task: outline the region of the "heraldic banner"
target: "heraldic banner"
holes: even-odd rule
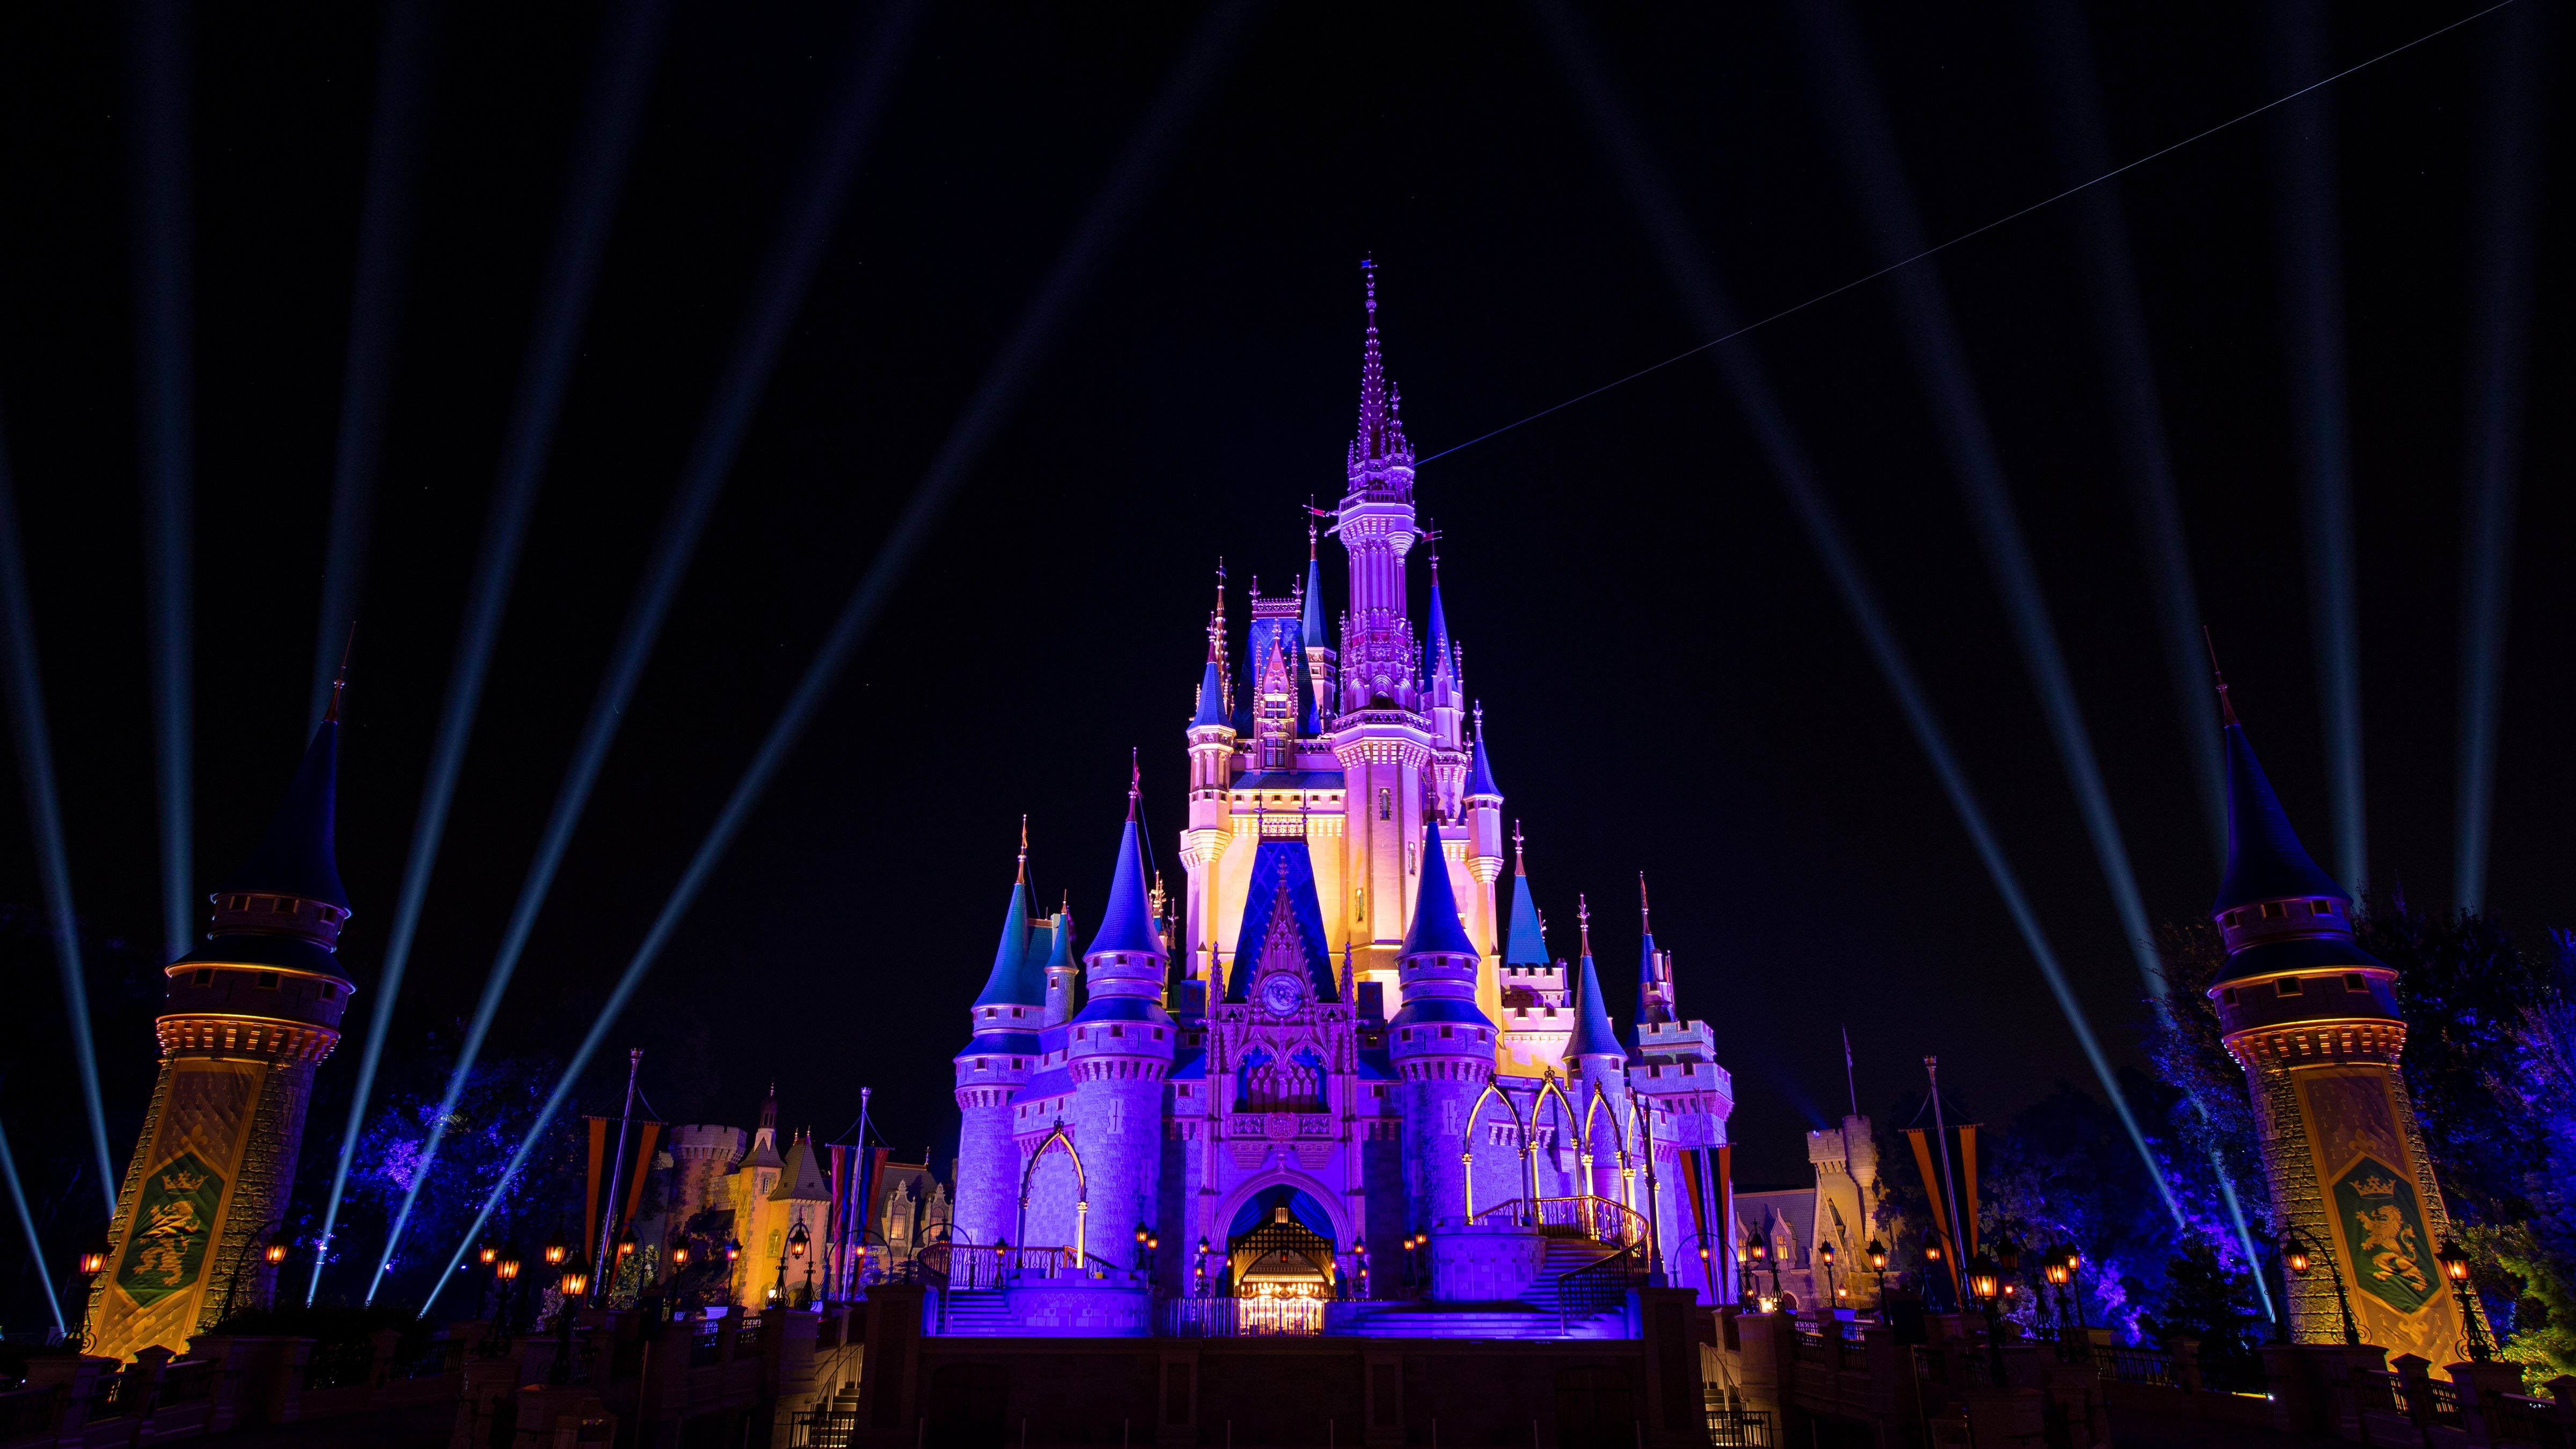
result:
[[[2392,1357],[2415,1353],[2439,1367],[2467,1359],[2459,1309],[2434,1257],[2446,1222],[2439,1203],[2425,1201],[2416,1157],[2401,1124],[2391,1070],[2375,1065],[2303,1068],[2292,1071],[2326,1221],[2326,1241],[2333,1249],[2363,1342],[2387,1347]]]
[[[191,1334],[203,1331],[209,1293],[221,1297],[224,1274],[233,1267],[219,1252],[269,1068],[258,1061],[181,1059],[167,1063],[167,1079],[138,1158],[143,1168],[120,1206],[111,1240],[116,1250],[94,1304],[88,1353],[124,1358],[155,1344],[182,1350]]]

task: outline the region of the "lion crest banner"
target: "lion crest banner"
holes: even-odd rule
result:
[[[2337,1178],[2332,1189],[2337,1217],[2358,1288],[2404,1314],[2413,1314],[2434,1297],[2440,1286],[2431,1244],[2415,1189],[2405,1176],[2373,1157],[2363,1154]]]

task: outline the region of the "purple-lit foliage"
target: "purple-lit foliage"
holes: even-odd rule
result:
[[[562,1067],[553,1057],[485,1059],[471,1070],[446,1125],[443,1145],[429,1168],[414,1210],[415,1225],[433,1230],[414,1240],[429,1246],[421,1253],[398,1255],[388,1271],[398,1300],[418,1302],[442,1261],[430,1256],[455,1241],[494,1186]],[[333,1262],[354,1261],[373,1252],[421,1167],[443,1086],[436,1062],[428,1062],[388,1093],[360,1136],[348,1189],[349,1215],[343,1218]],[[577,1236],[584,1186],[584,1149],[580,1116],[566,1113],[512,1182],[487,1227],[486,1236],[533,1253],[552,1233]]]

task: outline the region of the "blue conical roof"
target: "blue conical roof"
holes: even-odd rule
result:
[[[1426,673],[1450,654],[1450,639],[1443,606],[1441,589],[1435,572],[1429,589],[1428,626],[1426,636]]]
[[[1580,958],[1578,997],[1576,1003],[1576,1023],[1566,1051],[1568,1057],[1614,1055],[1625,1059],[1626,1053],[1619,1041],[1604,1004],[1593,956],[1588,950]]]
[[[1198,692],[1196,714],[1192,722],[1192,728],[1228,726],[1224,687],[1220,669],[1212,648],[1205,664]]]
[[[1032,999],[1019,994],[1025,982],[1027,960],[1030,954],[1025,880],[1016,880],[1012,889],[999,941],[987,982],[974,1003],[976,1007],[1006,1005],[1043,1005],[1043,994]]]
[[[1263,967],[1270,927],[1283,902],[1294,928],[1296,950],[1317,1000],[1334,1002],[1340,998],[1307,843],[1300,838],[1286,837],[1261,841],[1255,854],[1237,936],[1238,945],[1225,986],[1225,1001],[1247,1001],[1255,971]]]
[[[2318,865],[2303,848],[2251,748],[2242,725],[2231,719],[2222,730],[2228,762],[2229,845],[2227,869],[2211,913],[2216,914],[2253,902],[2296,897],[2332,897],[2350,900],[2350,894]]]
[[[1550,961],[1541,923],[1525,875],[1516,874],[1507,942],[1504,958],[1506,964],[1544,966]]]
[[[1413,918],[1399,953],[1403,958],[1436,953],[1476,956],[1481,954],[1469,938],[1460,917],[1436,821],[1425,820],[1425,840],[1419,868],[1420,883]]]
[[[1486,747],[1480,729],[1472,746],[1471,769],[1464,794],[1468,798],[1485,797],[1502,798],[1502,793],[1494,779]]]
[[[317,728],[283,798],[254,850],[238,869],[223,878],[215,892],[269,892],[330,904],[345,912],[351,909],[336,867],[334,838],[337,719],[326,718]]]
[[[1327,648],[1331,645],[1325,631],[1325,622],[1321,599],[1322,578],[1319,561],[1314,557],[1310,545],[1310,560],[1304,588],[1301,624],[1302,646],[1308,648]]]
[[[1163,956],[1163,946],[1153,927],[1153,917],[1147,892],[1146,877],[1131,795],[1131,814],[1124,827],[1101,928],[1093,938],[1086,955],[1097,955],[1110,952]]]

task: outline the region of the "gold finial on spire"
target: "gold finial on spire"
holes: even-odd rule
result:
[[[1588,933],[1588,905],[1582,893],[1578,893],[1578,919],[1581,942],[1581,955],[1590,956]]]
[[[1141,773],[1137,760],[1137,748],[1131,745],[1131,778],[1128,796],[1128,810],[1127,819],[1130,824],[1135,823],[1137,816],[1137,805],[1140,792]]]
[[[1525,877],[1524,839],[1520,822],[1515,818],[1514,825],[1513,838],[1515,850],[1515,876]]]
[[[1026,884],[1026,863],[1028,852],[1028,816],[1024,813],[1021,820],[1016,883]]]
[[[1645,874],[1641,870],[1639,876],[1641,924],[1645,934],[1651,935],[1650,912]]]

